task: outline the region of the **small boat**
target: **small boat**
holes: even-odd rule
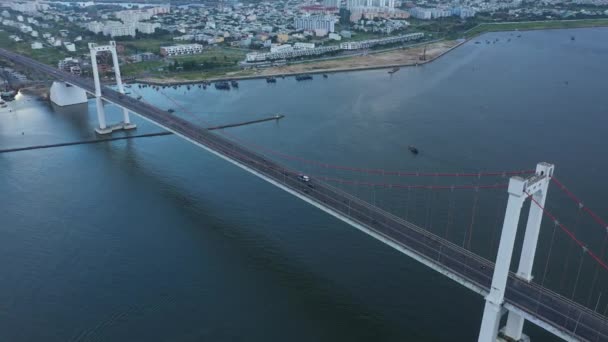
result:
[[[303,74],[299,75],[296,75],[295,77],[296,81],[312,80],[312,76],[311,76],[307,74]]]
[[[475,44],[480,44],[480,42],[478,41],[476,41]]]
[[[575,39],[575,37],[573,36],[571,36],[571,41],[574,41]]]
[[[393,68],[389,71],[387,72],[390,74],[392,74],[400,70],[400,68],[399,67],[395,67]]]
[[[409,151],[413,154],[417,155],[419,152],[419,151],[415,146],[411,145],[409,145],[408,148]]]
[[[323,78],[328,78],[328,75],[327,74],[323,74]]]
[[[232,80],[231,82],[231,86],[234,88],[238,88],[239,86],[238,82],[236,80]]]
[[[170,109],[167,110],[167,112],[172,113],[176,112],[175,111],[175,110],[170,108]]]
[[[141,100],[142,98],[141,94],[140,96],[137,97],[137,100]]]
[[[276,83],[276,78],[271,76],[269,77],[267,77],[266,80],[267,83]]]
[[[312,80],[313,79],[312,75],[308,74],[302,74],[300,75],[296,75],[296,81]]]
[[[126,88],[130,88],[133,87],[129,84],[125,85]]]
[[[215,82],[215,84],[214,85],[216,89],[221,90],[230,90],[230,85],[228,82],[224,81]]]

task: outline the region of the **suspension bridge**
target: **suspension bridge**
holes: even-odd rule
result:
[[[608,267],[605,260],[608,225],[554,175],[554,165],[540,162],[534,170],[504,172],[432,173],[356,168],[301,158],[243,141],[224,132],[213,133],[199,125],[140,100],[124,95],[116,60],[118,91],[101,86],[94,67],[94,82],[62,71],[1,48],[0,57],[29,70],[81,89],[96,97],[101,129],[106,128],[102,101],[114,104],[123,109],[126,124],[130,124],[127,112],[134,113],[308,203],[414,259],[485,298],[485,304],[478,341],[486,342],[495,340],[522,341],[527,339],[523,332],[524,322],[528,321],[567,341],[608,341],[608,318],[600,305],[608,274]],[[485,245],[491,245],[491,256],[484,257],[474,251],[476,217],[479,217],[480,194],[485,190],[506,192],[508,196],[502,227]],[[580,217],[589,217],[604,241],[598,251],[582,240],[551,211],[546,208],[547,191],[552,182],[572,201]],[[415,219],[402,218],[390,209],[381,207],[347,191],[347,187],[382,189],[389,191],[407,191],[408,210],[421,212],[412,206],[410,195],[418,190],[428,192],[423,222],[414,223]],[[550,259],[558,253],[553,246],[558,232],[568,240],[567,258],[579,258],[572,265],[578,264],[572,296],[560,289],[550,289],[545,282]],[[533,278],[533,269],[543,216],[547,218],[553,232],[542,277]],[[526,201],[530,206],[517,270],[512,272],[511,267],[516,241],[521,212]],[[310,174],[305,179],[297,169],[287,166],[287,162],[304,164],[322,170],[333,170],[354,175],[365,175],[365,179]],[[469,190],[473,195],[470,221],[466,224],[459,223],[457,205],[464,202],[456,193],[461,190]],[[442,190],[449,195],[445,225],[432,220],[439,213],[430,199]],[[369,178],[377,175],[399,178],[408,177],[434,179],[432,184],[410,184],[374,181]],[[583,284],[580,280],[584,262],[592,265],[593,280]],[[475,180],[466,184],[453,184],[452,179]],[[164,94],[187,114],[188,109]],[[499,179],[494,183],[480,183],[485,178]],[[585,290],[584,300],[574,295]],[[501,329],[500,324],[506,314],[506,325]],[[497,210],[497,221],[504,216]],[[96,54],[91,46],[93,62]],[[577,247],[581,253],[572,253]],[[445,183],[438,179],[451,179]],[[495,255],[495,262],[488,260]]]

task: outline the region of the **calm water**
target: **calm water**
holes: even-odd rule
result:
[[[484,299],[325,214],[175,136],[162,137],[14,153],[0,155],[0,341],[476,341]],[[605,213],[608,183],[601,179],[607,167],[604,139],[607,122],[608,30],[604,29],[524,32],[521,39],[507,33],[490,34],[478,40],[501,38],[497,44],[467,44],[428,66],[402,69],[390,78],[385,70],[335,74],[306,83],[286,78],[271,86],[263,80],[241,81],[238,91],[168,89],[164,92],[190,110],[178,114],[201,124],[228,123],[282,113],[287,117],[280,121],[230,129],[226,133],[241,140],[306,158],[353,166],[420,171],[465,171],[530,169],[539,161],[555,162],[558,176],[594,209]],[[0,147],[5,148],[90,138],[96,122],[93,103],[59,111],[24,95],[0,112]],[[448,220],[447,210],[450,199],[457,209],[449,239],[461,242],[470,222],[473,192],[454,194],[347,188],[358,195],[440,233]],[[504,189],[480,195],[472,248],[492,259],[491,249],[504,205]],[[577,210],[553,186],[549,206],[597,250],[602,237],[601,228],[584,218],[577,221]],[[546,273],[547,283],[569,296],[573,285],[563,277],[565,256],[578,253],[559,232],[554,243],[559,251]],[[355,175],[289,162],[304,172],[352,179],[361,178],[412,184],[458,183],[435,179],[400,179]],[[543,226],[536,274],[543,272],[553,225]],[[180,108],[152,90],[132,88],[143,93],[146,100],[165,108]],[[528,324],[525,328],[535,341],[553,341],[553,336]],[[139,134],[161,130],[136,118]],[[585,259],[582,275],[589,278],[596,268]],[[588,281],[574,296],[587,302]],[[406,149],[415,143],[423,152],[415,158]],[[120,111],[108,106],[110,121],[120,118]],[[594,299],[606,283],[596,285]],[[507,182],[499,178],[487,182]]]

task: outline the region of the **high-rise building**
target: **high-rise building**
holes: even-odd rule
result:
[[[340,8],[341,6],[341,0],[324,0],[323,3],[323,5],[327,7],[331,7]]]
[[[351,10],[356,9],[362,10],[363,9],[379,8],[384,9],[388,8],[389,9],[394,9],[395,5],[395,0],[347,0],[346,5],[347,9]]]
[[[326,32],[335,32],[335,23],[336,19],[332,16],[328,15],[320,15],[318,16],[309,16],[297,17],[294,21],[294,25],[298,30],[302,30],[313,31],[319,29],[323,29],[328,31]]]

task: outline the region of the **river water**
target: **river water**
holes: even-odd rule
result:
[[[484,299],[457,284],[312,207],[177,137],[168,136],[0,154],[0,341],[471,341],[477,339]],[[602,178],[607,167],[604,138],[607,123],[608,29],[584,29],[509,33],[490,33],[466,44],[429,65],[402,69],[390,77],[385,70],[331,74],[326,80],[317,75],[312,82],[296,82],[291,76],[269,85],[263,80],[240,81],[239,90],[226,91],[179,88],[163,90],[174,102],[150,88],[131,88],[150,102],[203,125],[238,122],[281,113],[287,116],[280,121],[228,129],[221,133],[252,146],[335,164],[406,171],[467,172],[531,169],[541,160],[556,163],[556,174],[593,209],[603,214],[608,183]],[[488,190],[490,195],[467,190],[447,191],[372,189],[361,186],[345,186],[350,191],[492,259],[505,204],[505,190]],[[54,108],[31,97],[22,95],[0,112],[0,147],[9,148],[93,138],[96,121],[94,103],[68,108]],[[580,282],[574,285],[580,253],[559,230],[551,244],[553,225],[545,219],[536,264],[537,279],[546,278],[546,285],[602,311],[608,300],[595,301],[608,282],[603,273],[590,289],[595,266],[590,259],[583,259]],[[280,160],[311,175],[407,184],[506,184],[506,178],[474,180],[372,176],[321,168],[292,160]],[[547,206],[598,252],[603,232],[553,185]],[[552,341],[556,338],[528,323],[525,330],[536,341]],[[160,132],[160,128],[135,117],[137,133]],[[120,111],[108,105],[109,122],[120,119]],[[414,143],[422,152],[414,157],[406,148]],[[545,272],[549,246],[555,251]]]

